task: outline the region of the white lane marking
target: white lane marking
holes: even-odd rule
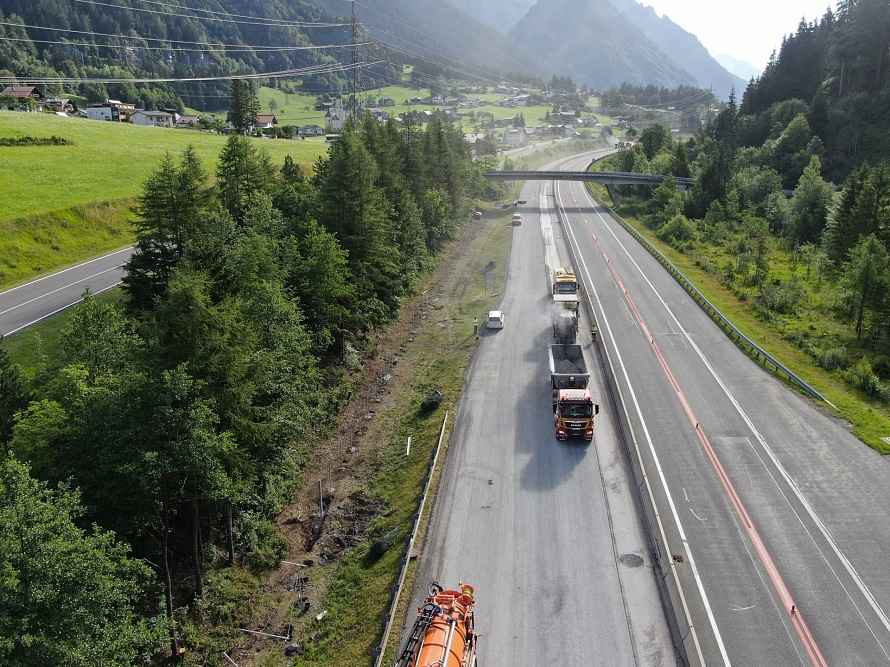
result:
[[[82,263],[36,279],[1,292],[0,293],[0,298],[12,292],[22,288],[62,274],[98,261],[123,253],[131,253],[135,249],[132,247],[120,250],[95,259],[86,261]]]
[[[640,269],[640,274],[666,310],[703,363],[747,425],[764,451],[804,509],[862,594],[886,630],[890,633],[890,620],[861,577],[840,549],[835,540],[791,476],[781,463],[764,438],[759,432],[750,418],[729,390],[691,336],[683,327],[657,289]],[[890,657],[852,597],[804,523],[786,497],[786,501],[824,560],[826,565],[835,576],[884,654]],[[639,268],[624,245],[616,236],[611,225],[606,224],[594,202],[594,209],[615,241],[624,251],[630,261]],[[784,492],[773,478],[777,488],[784,496]],[[772,477],[772,473],[764,466],[765,471]],[[589,197],[585,188],[585,196]]]
[[[3,315],[21,307],[40,300],[51,295],[92,279],[96,277],[112,271],[120,270],[119,266],[104,270],[86,277],[45,293],[4,310],[0,311],[0,315]],[[78,301],[73,301],[71,305]],[[66,305],[63,309],[67,307]]]
[[[728,667],[731,663],[720,632],[699,571],[694,558],[672,495],[667,484],[664,472],[640,405],[629,377],[620,352],[616,349],[619,364],[630,392],[631,398],[643,428],[644,436],[649,448],[673,517],[680,534],[680,538],[686,553],[692,573],[724,663]],[[592,295],[596,300],[599,307],[599,313],[603,320],[600,327],[604,326],[609,335],[614,337],[608,320],[605,316],[599,296],[583,257],[578,253],[578,260],[582,266]],[[565,225],[565,232],[571,235],[573,244],[578,247],[574,234],[570,225]],[[557,194],[560,208],[565,209],[562,203],[561,194]],[[599,205],[594,204],[594,210]]]
[[[65,310],[77,304],[79,302],[74,302],[59,308],[36,319],[20,326],[15,329],[2,333],[5,336],[11,335],[40,321]],[[113,288],[120,284],[120,282],[115,284],[94,292],[92,294],[96,295]]]

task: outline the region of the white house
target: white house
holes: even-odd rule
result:
[[[308,124],[298,128],[298,136],[320,136],[325,134],[325,129],[317,124]]]
[[[174,116],[168,112],[160,111],[151,111],[139,110],[130,115],[131,122],[136,125],[166,127],[173,127],[174,121]]]
[[[504,141],[512,148],[524,145],[527,141],[527,135],[524,128],[511,128],[504,131]]]
[[[134,104],[109,99],[102,103],[96,103],[88,104],[87,109],[87,118],[95,120],[118,121],[123,121],[136,110]]]

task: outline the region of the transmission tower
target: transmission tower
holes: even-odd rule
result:
[[[361,57],[359,53],[359,44],[360,25],[356,16],[355,0],[352,0],[351,32],[352,46],[352,67],[350,108],[355,121],[360,120],[361,112],[360,94],[363,93],[363,84],[361,62]]]

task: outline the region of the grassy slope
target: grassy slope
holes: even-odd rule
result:
[[[140,192],[145,179],[157,166],[165,151],[177,156],[189,144],[193,145],[208,171],[212,172],[218,155],[226,140],[226,136],[189,130],[146,127],[43,114],[0,111],[0,137],[30,136],[43,138],[55,135],[73,141],[71,146],[0,147],[0,199],[4,204],[0,217],[0,221],[67,209],[79,205],[134,197]],[[298,164],[310,164],[327,149],[323,139],[299,141],[257,140],[277,164],[281,164],[289,153]]]
[[[214,172],[217,157],[226,140],[225,136],[188,130],[144,127],[43,114],[0,111],[0,137],[61,137],[73,143],[66,146],[28,146],[0,147],[0,259],[0,290],[132,243],[131,207],[145,180],[167,152],[176,157],[189,145],[193,145],[209,174]],[[282,165],[287,154],[296,162],[307,167],[328,150],[323,137],[296,141],[256,139],[257,144],[267,151],[275,164]]]

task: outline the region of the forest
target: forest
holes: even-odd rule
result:
[[[854,387],[885,403],[890,397],[890,271],[890,4],[877,0],[839,2],[837,12],[827,11],[820,21],[802,25],[786,40],[761,77],[749,82],[740,106],[732,95],[726,108],[687,141],[675,141],[659,123],[643,129],[634,148],[619,152],[605,168],[697,178],[695,187],[679,192],[672,180],[655,189],[624,186],[624,194],[638,199],[642,220],[663,240],[689,256],[754,308],[765,322],[773,324],[824,368],[839,374]]]
[[[356,389],[356,373],[376,331],[393,319],[425,268],[468,218],[478,197],[493,196],[459,129],[436,118],[424,127],[351,121],[308,176],[288,158],[280,167],[242,135],[229,136],[212,179],[190,148],[179,155],[166,155],[145,183],[137,206],[136,251],[126,267],[121,308],[86,294],[64,333],[60,360],[47,363],[31,381],[0,348],[0,664],[93,666],[141,663],[164,648],[177,656],[182,640],[175,622],[202,593],[207,570],[238,565],[262,570],[276,566],[289,547],[273,521],[301,484],[314,440],[336,425],[335,417]]]
[[[46,94],[75,94],[93,103],[111,98],[125,100],[143,109],[176,108],[181,113],[186,106],[203,111],[224,109],[228,98],[228,78],[270,72],[300,77],[307,89],[317,93],[340,94],[349,83],[348,63],[352,62],[352,38],[350,25],[327,15],[314,4],[300,0],[263,2],[260,14],[253,3],[233,0],[222,3],[198,0],[177,12],[157,7],[157,3],[129,2],[119,6],[84,2],[0,0],[0,77],[76,79],[72,82],[44,85]],[[369,60],[384,56],[377,64],[367,66],[366,77],[392,81],[401,75],[401,57],[377,45],[365,55]],[[140,79],[158,79],[149,83]]]

